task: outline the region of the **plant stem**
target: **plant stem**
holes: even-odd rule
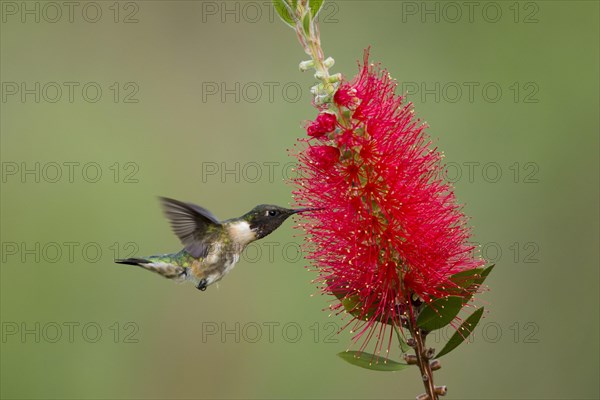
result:
[[[426,392],[429,397],[429,400],[438,400],[438,395],[436,394],[435,387],[433,380],[433,373],[430,366],[429,357],[426,355],[427,351],[425,344],[426,334],[422,330],[415,326],[414,322],[412,322],[412,318],[409,318],[409,329],[414,340],[415,344],[414,348],[417,359],[417,364],[419,367]]]
[[[326,63],[326,59],[321,46],[320,34],[318,25],[316,20],[311,19],[308,31],[305,28],[302,22],[304,18],[301,10],[296,16],[295,29],[298,40],[304,49],[306,54],[310,56],[316,73],[315,77],[321,81],[321,89],[316,90],[321,94],[315,96],[327,96],[332,94],[335,90],[336,86],[333,82],[336,77],[332,77],[329,72],[329,67]]]
[[[315,64],[315,69],[321,76],[321,80],[325,88],[329,91],[332,87],[332,83],[330,81],[330,77],[328,69],[324,64],[325,58],[324,53],[321,47],[319,33],[317,27],[315,23],[314,30],[316,31],[313,35],[313,37],[308,37],[307,40],[308,47],[307,51],[313,60]]]

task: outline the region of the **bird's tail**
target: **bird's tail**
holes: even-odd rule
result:
[[[184,279],[186,276],[186,268],[175,263],[168,258],[156,256],[152,256],[147,259],[137,258],[116,259],[115,263],[139,266],[147,270],[157,273],[166,278],[179,281]]]

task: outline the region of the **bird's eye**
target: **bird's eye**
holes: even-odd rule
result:
[[[267,212],[267,216],[276,216],[278,213],[278,211],[276,210],[268,210]]]

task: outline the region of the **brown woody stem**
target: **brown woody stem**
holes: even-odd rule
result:
[[[433,380],[433,373],[431,368],[430,359],[433,355],[432,350],[425,347],[426,333],[414,325],[415,324],[410,317],[409,322],[409,328],[411,335],[414,340],[411,344],[414,344],[413,348],[414,348],[417,361],[416,363],[419,367],[428,400],[438,400],[438,390],[437,392]]]

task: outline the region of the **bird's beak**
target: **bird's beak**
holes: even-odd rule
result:
[[[292,210],[292,214],[295,214],[300,213],[314,211],[321,210],[324,208],[302,208],[300,209],[296,209]]]

